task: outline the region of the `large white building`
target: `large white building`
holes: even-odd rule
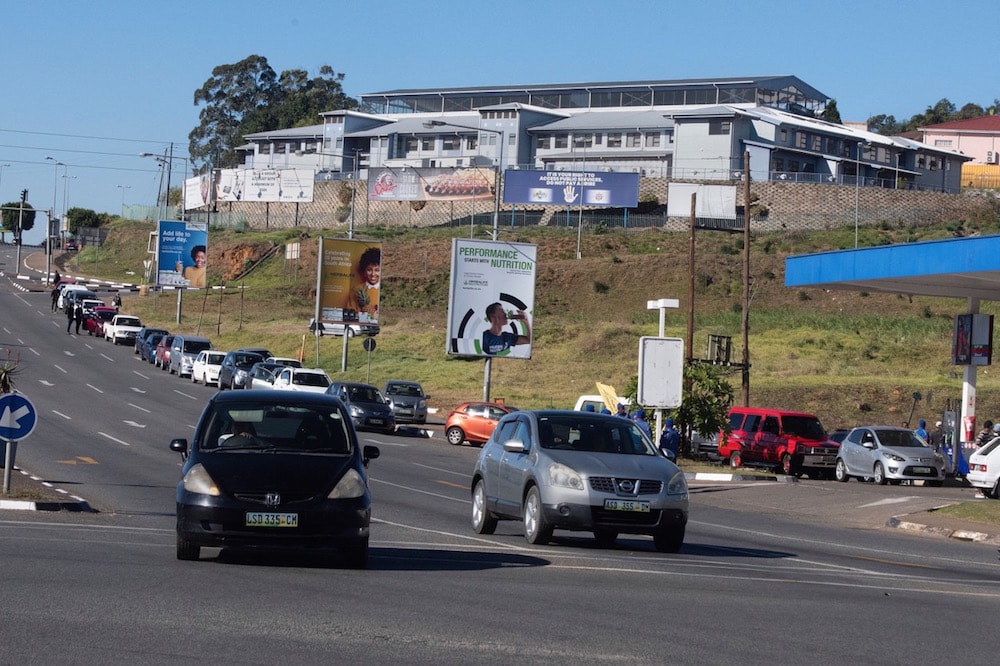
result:
[[[364,177],[367,167],[435,167],[490,166],[502,169],[597,170],[636,172],[646,176],[690,180],[733,180],[742,177],[745,153],[749,153],[752,179],[828,183],[958,192],[961,186],[961,164],[970,159],[959,152],[821,120],[829,98],[794,76],[760,77],[395,90],[361,95],[360,111],[333,111],[322,114],[322,125],[250,134],[241,149],[245,168],[315,168],[318,179]]]

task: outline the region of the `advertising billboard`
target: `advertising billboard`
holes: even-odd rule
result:
[[[207,249],[207,224],[179,221],[160,221],[158,225],[157,240],[157,284],[163,286],[173,286],[201,288],[206,287]]]
[[[964,365],[983,366],[991,364],[992,348],[993,315],[981,314],[962,314],[955,317],[953,340],[953,356],[952,361],[954,365]]]
[[[219,202],[238,202],[242,201],[272,203],[291,203],[298,202],[307,203],[313,201],[315,171],[311,169],[219,169],[214,172],[215,188],[215,200]],[[185,207],[192,201],[195,207],[202,205],[198,203],[205,195],[202,191],[203,183],[196,178],[190,189],[185,181]],[[189,188],[193,197],[188,199]]]
[[[369,169],[368,191],[369,201],[457,201],[494,200],[495,169],[472,167],[466,168],[397,168],[381,167]]]
[[[555,171],[509,170],[504,173],[503,198],[504,203],[547,205],[610,207],[635,207],[638,203],[640,175],[636,173]]]
[[[537,247],[531,244],[463,239],[453,239],[446,353],[453,355],[530,359],[532,342],[531,327],[533,318]]]
[[[377,241],[331,239],[320,238],[317,289],[319,321],[326,323],[342,323],[377,324],[379,315],[381,259],[381,243]]]

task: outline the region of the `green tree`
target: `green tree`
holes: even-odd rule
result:
[[[76,207],[69,209],[66,214],[68,221],[68,232],[75,235],[80,227],[97,227],[110,222],[110,216],[106,213],[98,213],[94,210]]]
[[[894,116],[890,115],[880,114],[869,118],[866,123],[868,130],[885,136],[897,134],[903,131],[903,125],[897,122]]]
[[[212,71],[212,76],[194,95],[194,105],[204,104],[199,115],[201,122],[189,135],[189,151],[194,164],[200,169],[209,164],[227,165],[236,162],[235,148],[243,143],[243,136],[251,133],[319,124],[321,112],[357,108],[357,101],[345,95],[342,86],[344,74],[335,72],[329,65],[322,66],[317,77],[311,79],[305,70],[297,69],[283,71],[278,77],[263,56],[252,55],[236,64],[218,66]]]
[[[841,124],[842,120],[839,111],[837,107],[837,103],[835,99],[831,99],[827,105],[821,117],[824,120],[833,123]]]
[[[693,363],[685,366],[684,371],[685,389],[681,406],[674,412],[673,417],[685,443],[690,442],[692,432],[697,432],[705,436],[710,436],[725,429],[728,424],[727,415],[735,397],[732,385],[724,377],[724,366],[718,366],[705,363]]]
[[[33,229],[36,212],[34,208],[26,201],[23,205],[23,213],[20,211],[21,201],[16,201],[3,204],[2,208],[2,225],[5,232],[16,233],[19,219],[22,231],[28,231]]]

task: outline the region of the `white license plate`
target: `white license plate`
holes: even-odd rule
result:
[[[914,467],[912,471],[916,474],[931,474],[931,467]]]
[[[369,422],[374,425],[382,425],[384,424],[384,420],[380,418],[371,418],[370,417]]]
[[[298,515],[295,513],[246,512],[246,526],[251,527],[297,527],[298,523]]]
[[[646,501],[624,500],[614,499],[605,499],[604,506],[605,510],[635,512],[650,512],[650,503]]]

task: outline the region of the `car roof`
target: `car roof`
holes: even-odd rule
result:
[[[249,402],[255,401],[273,404],[328,405],[334,404],[343,404],[336,397],[325,393],[315,393],[291,391],[278,391],[270,389],[247,389],[236,391],[225,391],[215,394],[211,399],[212,403],[223,404]]]
[[[420,386],[419,382],[408,380],[402,380],[392,379],[386,381],[386,386],[391,385],[399,385]]]

